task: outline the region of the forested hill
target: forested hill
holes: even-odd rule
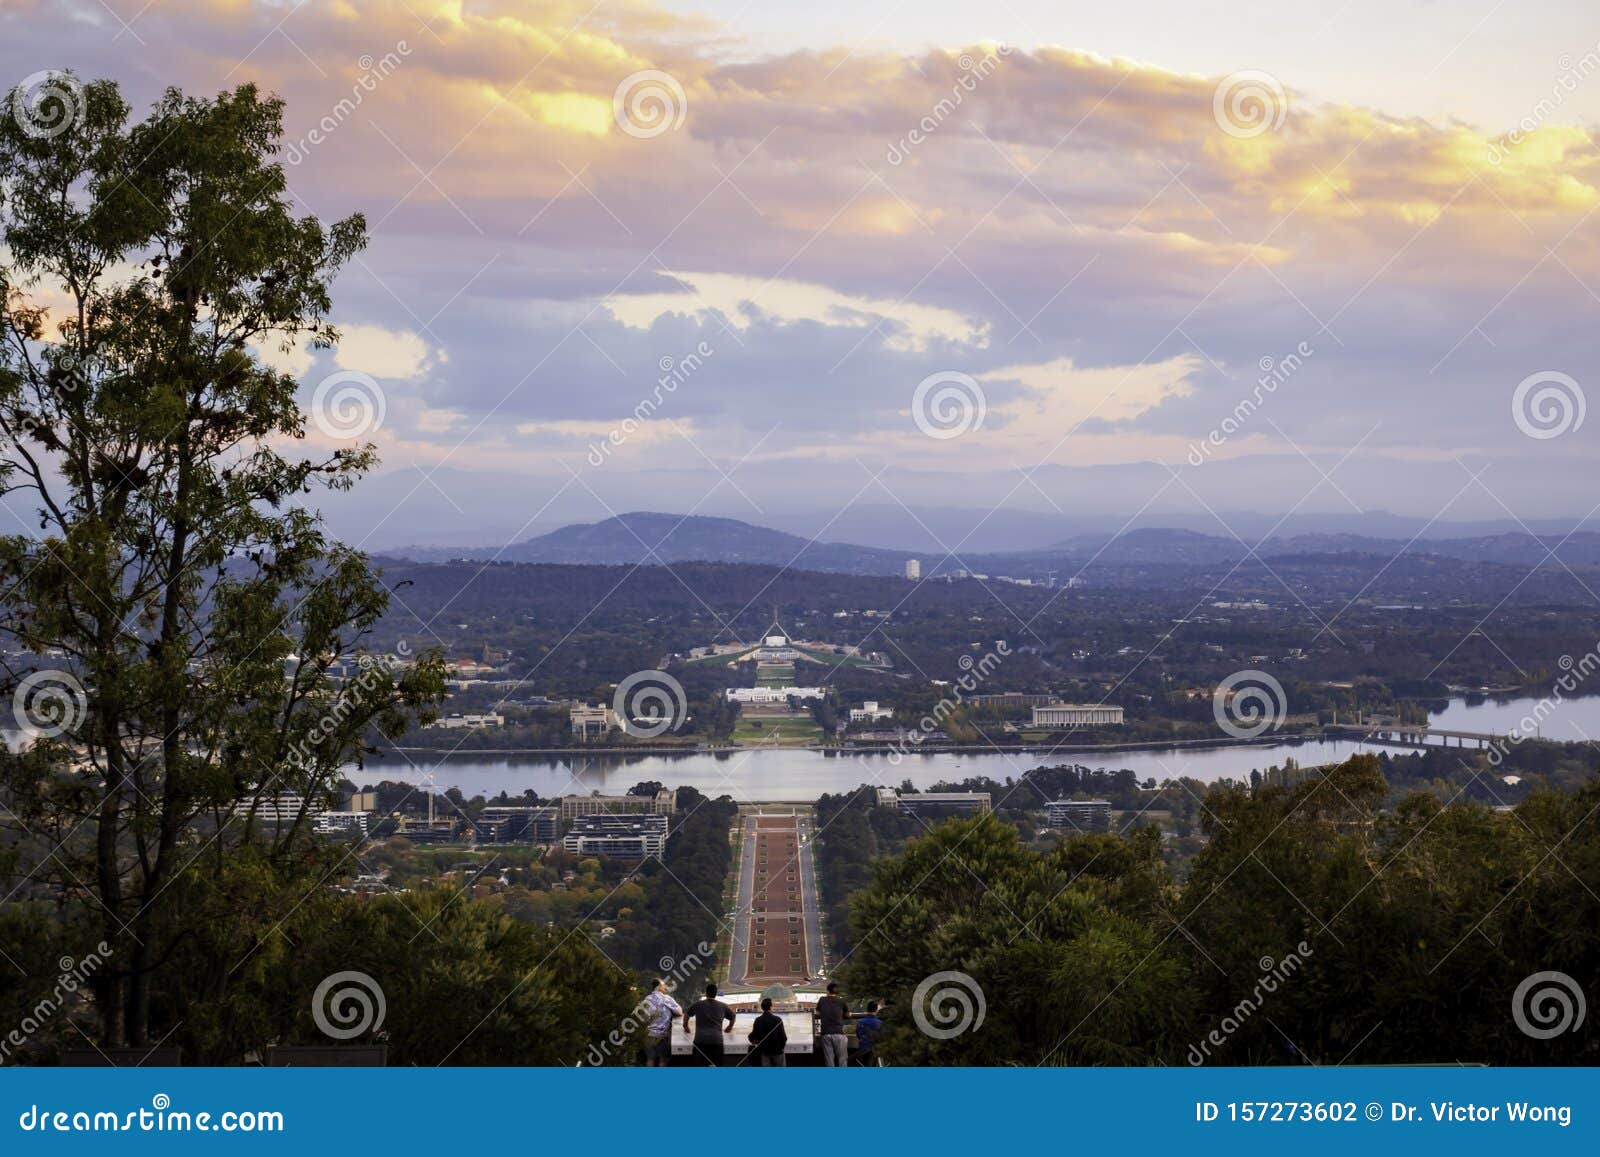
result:
[[[694,560],[786,566],[825,572],[889,575],[902,573],[909,553],[848,544],[817,541],[733,519],[636,511],[591,524],[576,524],[490,552],[425,549],[406,551],[407,555],[436,561],[445,556],[476,557],[486,554],[511,562],[599,565],[670,564]]]

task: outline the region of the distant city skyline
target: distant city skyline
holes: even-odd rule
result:
[[[298,207],[330,221],[364,211],[373,243],[333,288],[340,349],[258,351],[299,378],[314,418],[350,394],[356,422],[313,421],[307,436],[330,447],[370,436],[384,459],[381,476],[324,506],[344,536],[377,547],[489,528],[508,538],[636,509],[728,515],[771,526],[776,510],[805,511],[825,539],[829,513],[857,503],[1215,517],[1223,534],[1230,512],[1354,514],[1375,509],[1439,520],[1584,518],[1597,423],[1584,421],[1600,286],[1594,212],[1600,205],[1600,13],[1577,6],[1332,4],[1224,15],[1172,2],[1074,13],[1031,0],[981,10],[949,3],[809,6],[805,14],[726,2],[596,5],[553,0],[365,0],[341,6],[166,0],[23,1],[0,10],[0,82],[8,87],[56,68],[118,79],[138,116],[165,84],[203,95],[250,80],[286,96],[286,172]]]

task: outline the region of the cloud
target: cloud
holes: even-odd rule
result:
[[[595,9],[584,0],[357,0],[293,7],[247,0],[157,0],[132,20],[141,48],[94,2],[36,7],[0,28],[0,71],[20,77],[48,62],[121,79],[137,108],[171,82],[198,94],[250,80],[285,96],[288,138],[334,123],[286,172],[298,206],[327,220],[363,210],[373,243],[335,287],[342,341],[335,355],[262,351],[273,364],[304,376],[324,357],[384,380],[393,402],[388,461],[539,468],[526,446],[575,455],[656,389],[660,363],[710,342],[716,351],[662,411],[695,441],[643,432],[629,450],[715,481],[696,445],[726,462],[757,448],[743,469],[816,487],[844,480],[781,474],[773,463],[911,460],[930,471],[1007,474],[1034,454],[1066,461],[1178,460],[1250,391],[1259,362],[1310,342],[1318,352],[1229,451],[1356,446],[1375,471],[1413,455],[1499,454],[1527,465],[1517,477],[1556,486],[1593,450],[1594,426],[1535,447],[1510,421],[1510,391],[1535,370],[1584,373],[1600,281],[1600,158],[1593,129],[1569,125],[1475,126],[1313,101],[1284,76],[1266,132],[1227,132],[1214,101],[1221,80],[1058,47],[948,46],[913,55],[857,46],[753,56],[712,20],[637,0]],[[991,419],[969,436],[933,444],[904,419],[913,389],[928,374],[952,369],[984,382]],[[682,91],[682,125],[640,137],[617,125],[614,96],[631,76],[665,71]]]
[[[741,329],[747,329],[758,315],[785,322],[803,321],[853,328],[882,327],[888,348],[907,351],[926,350],[930,341],[962,342],[981,347],[987,344],[987,324],[949,310],[905,301],[852,296],[822,285],[779,278],[766,280],[729,274],[707,273],[662,273],[686,287],[682,293],[615,294],[603,299],[606,307],[620,322],[633,328],[647,329],[664,315],[714,313]]]
[[[392,330],[376,325],[348,325],[341,328],[339,341],[335,349],[335,361],[340,368],[366,373],[378,378],[413,379],[421,375],[434,355],[427,342],[415,333],[404,330]]]

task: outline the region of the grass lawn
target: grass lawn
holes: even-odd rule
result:
[[[820,742],[822,738],[821,728],[808,716],[758,717],[742,717],[737,722],[732,734],[735,743],[746,745],[759,745],[763,743],[795,744]]]

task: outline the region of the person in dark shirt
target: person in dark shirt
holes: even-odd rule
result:
[[[879,1006],[876,1001],[868,1001],[866,1008],[866,1014],[856,1019],[858,1043],[856,1063],[859,1066],[876,1066],[875,1048],[884,1023],[877,1014]]]
[[[818,1029],[825,1067],[844,1067],[848,1062],[848,1044],[845,1032],[845,1023],[850,1017],[848,1007],[838,993],[838,983],[829,981],[826,993],[816,1004]]]
[[[684,1013],[684,1027],[686,1032],[692,1032],[696,1059],[705,1067],[716,1067],[722,1064],[725,1050],[723,1035],[733,1033],[735,1014],[731,1008],[716,998],[718,991],[715,983],[705,985],[705,997],[691,1005]]]
[[[772,998],[763,998],[760,1005],[761,1013],[756,1019],[747,1039],[751,1042],[754,1062],[759,1067],[786,1067],[785,1048],[788,1040],[782,1019],[771,1011]]]

